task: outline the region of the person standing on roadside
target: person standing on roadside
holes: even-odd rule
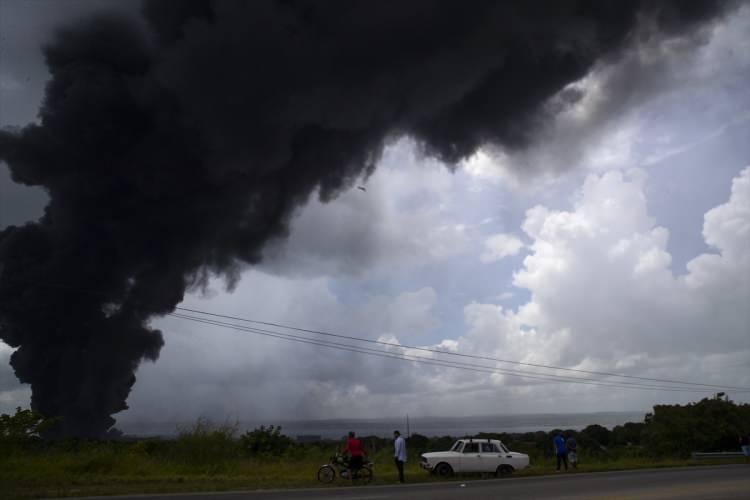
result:
[[[363,465],[363,461],[365,454],[361,441],[355,437],[355,433],[352,431],[348,433],[348,438],[345,446],[343,452],[349,456],[349,460],[350,478],[353,480]]]
[[[577,444],[575,439],[571,434],[566,441],[566,444],[568,459],[570,463],[573,468],[577,468],[578,459],[577,456]]]
[[[739,441],[741,448],[743,454],[744,454],[746,462],[750,460],[750,436],[746,433],[741,435],[740,436]]]
[[[560,470],[561,461],[563,463],[566,471],[568,470],[567,454],[567,450],[565,440],[560,432],[553,438],[553,443],[556,456],[556,471],[559,472]]]
[[[404,483],[404,464],[406,461],[406,448],[405,441],[403,437],[401,437],[400,433],[397,429],[394,433],[394,459],[396,466],[398,470],[399,478],[399,483]]]

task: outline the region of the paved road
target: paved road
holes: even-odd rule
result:
[[[181,494],[167,495],[141,495],[115,498],[119,500],[129,499],[146,500],[237,500],[326,499],[349,500],[405,499],[428,500],[459,499],[483,500],[488,499],[549,499],[564,500],[597,499],[624,500],[689,499],[733,500],[750,498],[750,465],[727,465],[617,472],[577,474],[562,474],[542,477],[512,478],[496,480],[455,481],[406,485],[324,488],[320,489]]]

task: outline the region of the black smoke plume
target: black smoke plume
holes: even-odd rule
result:
[[[421,1],[199,1],[148,1],[142,9],[145,24],[126,18],[98,16],[64,29],[43,49],[51,74],[37,124],[0,133],[0,158],[9,164],[14,181],[44,188],[51,199],[41,220],[0,232],[0,339],[18,349],[10,360],[20,381],[32,385],[32,407],[46,415],[64,417],[56,435],[100,437],[114,425],[112,415],[123,410],[141,360],[156,360],[163,342],[161,333],[149,327],[149,318],[171,312],[189,289],[205,284],[209,275],[224,275],[233,283],[241,266],[258,262],[265,242],[286,234],[290,215],[315,192],[325,201],[373,170],[385,144],[406,134],[426,152],[452,165],[487,143],[508,149],[528,147],[546,117],[548,100],[601,62],[614,61],[636,36],[678,37],[716,20],[728,3],[705,1]]]

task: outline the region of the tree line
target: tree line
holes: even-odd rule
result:
[[[646,414],[642,422],[631,422],[616,426],[611,430],[599,425],[590,425],[581,430],[561,429],[516,434],[502,433],[482,433],[474,437],[500,439],[511,449],[529,454],[533,460],[553,456],[552,439],[558,432],[575,438],[583,455],[597,460],[626,455],[662,457],[686,457],[695,451],[703,452],[737,450],[739,435],[750,433],[750,404],[737,404],[722,392],[712,397],[684,405],[655,405],[652,412]],[[215,426],[204,420],[199,420],[193,427],[181,430],[175,440],[140,440],[136,443],[120,440],[125,445],[136,445],[149,455],[193,455],[198,462],[215,460],[219,457],[264,456],[293,456],[323,450],[336,449],[337,443],[333,441],[300,444],[282,433],[279,426],[261,427],[240,435],[235,427],[229,425]],[[15,414],[0,414],[0,446],[6,449],[39,450],[49,447],[76,449],[87,442],[78,440],[52,442],[44,438],[45,432],[57,420],[44,417],[35,412],[18,408]],[[408,453],[414,458],[425,451],[441,451],[449,448],[457,436],[429,437],[413,433],[407,440]],[[376,454],[391,446],[391,439],[365,435],[362,439],[366,449]]]

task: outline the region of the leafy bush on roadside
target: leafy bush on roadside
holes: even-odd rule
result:
[[[626,446],[624,447],[639,446],[641,443],[641,437],[646,424],[641,422],[629,422],[622,425],[615,426],[612,430],[611,441],[615,446]]]
[[[4,414],[0,415],[0,443],[4,448],[28,445],[34,443],[39,442],[43,433],[59,421],[59,418],[46,418],[42,415],[32,410],[17,407],[14,415]]]
[[[131,453],[138,455],[142,455],[150,457],[158,457],[162,458],[168,456],[170,451],[174,445],[173,441],[156,438],[151,438],[149,439],[143,439],[131,444],[129,449]]]
[[[202,466],[213,466],[239,457],[239,449],[235,437],[237,430],[235,425],[226,424],[216,425],[205,419],[199,419],[191,428],[181,429],[175,442],[172,451],[175,460],[191,465]]]
[[[652,454],[663,456],[675,456],[688,457],[692,451],[737,451],[739,434],[750,433],[750,404],[736,404],[721,392],[712,398],[705,398],[698,402],[685,405],[656,405],[652,414],[647,415],[642,437],[643,443]]]
[[[294,441],[286,435],[281,434],[281,426],[271,426],[267,427],[263,426],[247,432],[240,437],[240,447],[244,454],[250,456],[261,455],[281,456],[294,446]]]

